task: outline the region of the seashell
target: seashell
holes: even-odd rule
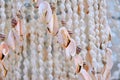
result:
[[[39,5],[39,11],[40,21],[41,21],[47,24],[51,21],[52,15],[52,11],[50,5],[47,1],[42,1]]]
[[[76,67],[76,73],[79,73],[81,70],[82,65],[83,67],[83,61],[81,57],[82,56],[77,55],[72,58],[74,58],[74,62]]]
[[[14,35],[12,31],[13,30],[11,30],[8,35],[8,37],[7,42],[8,46],[14,50],[15,50],[15,40]]]
[[[3,60],[6,55],[8,54],[9,50],[8,45],[4,42],[3,41],[0,45],[0,62],[2,65],[4,69],[4,78],[6,76],[7,72],[7,70],[2,60]]]
[[[69,45],[70,41],[70,36],[66,28],[65,27],[61,27],[63,28],[60,28],[57,35],[58,41],[62,46],[64,48],[65,48]]]
[[[3,41],[0,45],[0,51],[5,55],[7,55],[9,53],[9,49],[8,45],[4,42]]]
[[[71,37],[69,45],[65,48],[66,54],[70,54],[71,56],[75,56],[76,52],[76,43],[75,42]]]

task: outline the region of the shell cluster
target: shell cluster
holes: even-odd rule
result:
[[[108,23],[107,17],[106,0],[44,0],[18,0],[20,1],[14,0],[0,0],[0,38],[0,55],[1,67],[0,65],[1,70],[0,75],[1,73],[1,79],[12,80],[10,79],[17,80],[73,80],[110,80],[111,76],[111,71],[113,63],[111,58],[112,52],[110,48],[111,42],[111,30]]]

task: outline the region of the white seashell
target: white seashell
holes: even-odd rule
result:
[[[81,68],[83,65],[83,61],[81,56],[79,55],[77,55],[72,58],[74,58],[74,62],[76,67],[76,73],[79,73],[81,69]]]
[[[2,51],[3,54],[6,55],[9,53],[9,49],[8,45],[4,42],[3,41],[0,45],[1,46],[0,49],[3,49],[1,50],[0,51]]]
[[[65,27],[61,27],[63,28],[60,28],[57,35],[58,41],[62,46],[63,48],[67,47],[68,43],[70,40],[70,36],[66,28]]]
[[[50,6],[48,2],[46,1],[44,1],[40,3],[39,6],[39,11],[40,21],[44,22],[45,23],[49,23],[51,21],[52,15],[52,11]]]
[[[69,44],[66,48],[66,50],[65,48],[66,54],[70,54],[71,56],[75,56],[76,52],[76,42],[72,39],[70,39],[70,43]]]

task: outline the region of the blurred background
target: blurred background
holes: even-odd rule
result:
[[[109,0],[107,1],[108,7],[107,6],[108,10],[108,18],[109,24],[111,28],[112,34],[112,47],[111,48],[113,52],[112,56],[113,62],[114,63],[113,67],[111,71],[112,72],[112,76],[111,80],[120,80],[120,0]]]

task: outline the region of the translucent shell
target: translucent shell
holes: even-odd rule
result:
[[[0,45],[0,51],[5,55],[7,55],[9,53],[9,49],[8,45],[4,42],[3,41]]]
[[[76,52],[76,43],[71,37],[69,45],[67,46],[65,50],[66,50],[66,54],[70,54],[71,56],[75,56]]]
[[[49,32],[50,33],[54,35],[56,34],[58,30],[57,29],[58,26],[57,23],[58,25],[56,13],[52,14],[52,10],[49,3],[47,1],[43,1],[41,2],[40,2],[39,6],[39,10],[40,22],[42,22],[46,24],[47,26],[47,28]]]
[[[3,41],[0,45],[0,62],[2,65],[4,69],[4,78],[6,76],[7,72],[7,70],[2,60],[3,60],[5,56],[9,53],[9,49],[8,45],[4,42]]]
[[[72,58],[74,58],[74,62],[76,67],[76,73],[79,73],[81,69],[81,68],[83,65],[83,61],[81,57],[82,56],[77,55]]]
[[[48,24],[51,20],[52,16],[52,11],[50,6],[48,2],[46,1],[42,1],[39,5],[39,11],[40,21]]]
[[[70,36],[66,28],[65,27],[61,27],[63,28],[60,28],[57,35],[58,39],[58,42],[63,46],[61,47],[65,48],[69,45],[70,41]]]
[[[8,35],[7,43],[8,45],[11,49],[15,50],[15,42],[14,35],[12,31],[13,30],[11,30]]]

